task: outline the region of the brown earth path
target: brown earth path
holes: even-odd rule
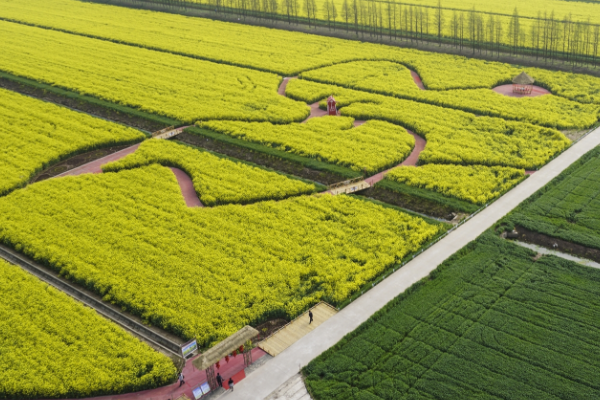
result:
[[[415,138],[415,145],[410,155],[400,164],[394,167],[379,173],[364,180],[372,186],[378,182],[384,179],[385,175],[392,169],[402,166],[416,166],[419,158],[420,153],[425,149],[426,144],[426,140],[420,136],[409,130],[406,131]]]
[[[421,79],[417,72],[410,70],[409,70],[413,79],[413,80],[418,87],[422,90],[426,90],[426,89],[423,84]]]
[[[107,163],[119,160],[136,151],[140,145],[139,143],[125,149],[96,160],[89,163],[65,172],[55,177],[74,176],[89,173],[98,174],[103,172],[101,167]],[[186,204],[189,207],[204,207],[199,199],[192,182],[191,178],[183,171],[177,168],[172,168],[170,168],[176,177]]]
[[[400,164],[392,168],[365,179],[365,181],[372,186],[383,179],[386,173],[392,169],[401,166],[416,166],[420,154],[424,149],[426,145],[426,140],[413,132],[407,129],[407,132],[415,138],[415,145],[410,155]],[[312,118],[327,115],[326,111],[319,109],[319,102],[316,102],[310,105],[311,109],[311,114],[303,123]],[[278,95],[286,96],[285,92],[287,85],[291,79],[297,79],[297,77],[285,77],[278,89]],[[411,72],[416,83],[421,89],[425,90],[418,75],[412,71]],[[364,124],[367,120],[354,120],[354,128]],[[329,190],[323,193],[331,193]]]

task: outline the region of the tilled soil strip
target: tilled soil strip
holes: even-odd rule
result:
[[[523,242],[535,244],[546,248],[564,253],[572,254],[598,262],[600,262],[600,250],[573,243],[565,240],[529,230],[521,226],[517,225],[515,229],[517,233],[517,237],[510,237]]]

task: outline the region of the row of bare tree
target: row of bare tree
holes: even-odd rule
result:
[[[344,0],[340,3],[335,0],[194,0],[125,0],[133,4],[158,3],[175,8],[202,8],[222,14],[227,13],[237,15],[239,19],[251,17],[292,24],[306,24],[310,27],[325,27],[335,30],[344,30],[363,38],[367,36],[381,40],[399,40],[436,42],[441,46],[454,46],[463,49],[468,48],[474,53],[498,54],[508,52],[515,55],[528,55],[548,61],[560,59],[576,64],[600,65],[600,25],[584,21],[575,21],[570,14],[561,18],[553,12],[539,11],[536,18],[521,16],[516,8],[512,15],[484,12],[473,9],[467,10],[444,8],[439,0],[437,6],[426,6],[400,2],[373,0]],[[108,3],[112,0],[96,0]]]

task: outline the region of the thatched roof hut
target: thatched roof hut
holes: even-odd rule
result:
[[[204,353],[193,361],[193,365],[200,370],[205,370],[219,361],[225,356],[230,354],[251,339],[257,336],[259,333],[256,329],[249,326],[246,326],[230,336],[215,346]]]
[[[513,84],[522,85],[532,85],[536,81],[530,76],[524,72],[522,72],[512,80]]]

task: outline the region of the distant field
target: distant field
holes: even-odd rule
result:
[[[358,328],[309,364],[303,371],[308,389],[316,400],[373,399],[587,399],[600,397],[600,301],[600,271],[550,256],[534,261],[535,253],[504,241],[489,232],[442,264],[432,275],[391,302]]]
[[[216,21],[173,14],[138,10],[70,0],[32,0],[25,2],[14,0],[0,0],[0,17],[11,20],[142,46],[224,63],[253,68],[286,76],[293,76],[312,69],[350,61],[391,61],[398,62],[418,72],[426,86],[432,90],[490,88],[500,83],[506,83],[523,70],[520,66],[455,56],[292,32]],[[528,72],[539,82],[557,95],[587,103],[592,102],[600,103],[600,78],[585,75],[550,71],[538,68],[526,68]],[[571,7],[589,3],[565,2]],[[593,13],[582,13],[590,16],[599,15]]]

